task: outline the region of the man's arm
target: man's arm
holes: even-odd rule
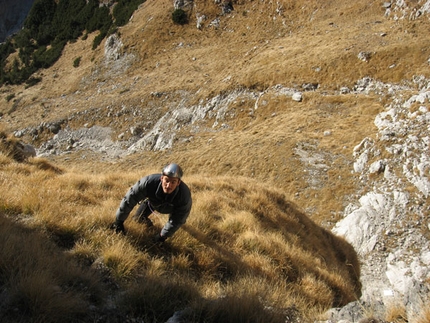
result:
[[[164,240],[173,235],[186,221],[191,211],[192,203],[191,197],[188,197],[185,204],[177,208],[170,214],[169,219],[161,231],[160,235]]]
[[[127,193],[122,200],[118,209],[116,213],[116,223],[123,223],[128,217],[130,213],[137,203],[145,198],[147,194],[147,177],[144,177],[134,184]]]

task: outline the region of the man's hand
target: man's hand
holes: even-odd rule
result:
[[[157,234],[154,238],[154,240],[153,238],[154,243],[158,244],[162,244],[167,238],[167,237],[162,236],[159,234]]]
[[[115,230],[116,233],[120,233],[124,235],[126,234],[126,233],[123,222],[117,220],[116,222],[111,225],[111,229]]]

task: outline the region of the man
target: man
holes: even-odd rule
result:
[[[187,185],[181,180],[183,173],[182,169],[178,164],[172,163],[164,167],[161,174],[154,174],[143,177],[131,188],[122,200],[116,214],[116,220],[113,226],[116,232],[125,234],[124,222],[127,218],[134,207],[139,203],[141,203],[135,214],[133,219],[152,227],[152,222],[148,217],[155,211],[165,214],[169,214],[168,220],[159,234],[155,237],[155,241],[161,243],[174,234],[185,222],[191,210],[192,202],[191,193]]]

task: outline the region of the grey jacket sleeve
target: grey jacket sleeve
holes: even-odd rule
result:
[[[118,209],[116,213],[116,221],[124,222],[128,217],[130,213],[137,203],[145,198],[147,194],[147,189],[146,185],[147,183],[147,179],[148,178],[144,177],[134,184],[127,193],[122,200]]]

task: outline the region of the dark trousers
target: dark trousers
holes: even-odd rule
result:
[[[146,222],[148,218],[148,216],[152,214],[152,211],[148,200],[143,200],[145,201],[142,201],[137,210],[134,216],[133,215],[134,220],[138,221],[139,222]]]

